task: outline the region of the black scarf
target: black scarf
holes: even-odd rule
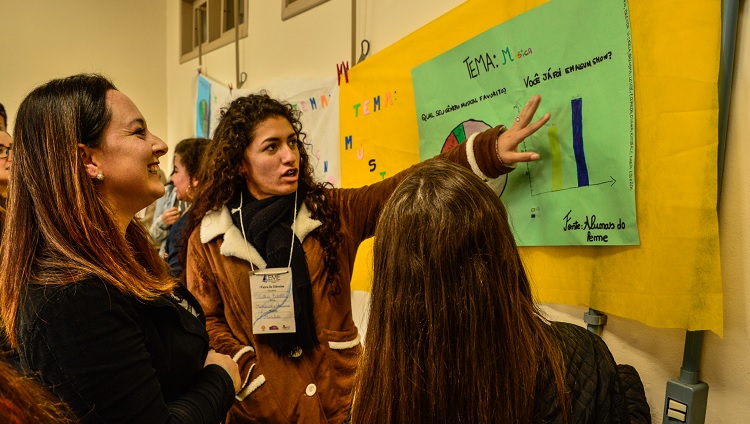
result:
[[[231,213],[232,221],[237,228],[241,230],[240,218],[244,224],[246,241],[253,245],[266,262],[268,268],[286,268],[289,263],[289,254],[292,242],[292,226],[295,210],[295,193],[284,196],[275,196],[261,200],[256,199],[243,187],[242,194],[243,203],[241,212]],[[296,332],[264,335],[259,335],[259,341],[269,345],[278,355],[288,355],[299,348],[305,349],[316,346],[319,342],[316,335],[313,311],[311,281],[304,251],[299,239],[295,234],[291,264]],[[308,192],[307,186],[300,181],[298,188],[296,209],[299,210]],[[240,194],[238,193],[226,205],[231,211],[240,206]]]

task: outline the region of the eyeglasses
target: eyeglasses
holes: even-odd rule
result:
[[[8,157],[11,151],[12,147],[13,146],[6,146],[0,145],[0,159],[4,159]]]

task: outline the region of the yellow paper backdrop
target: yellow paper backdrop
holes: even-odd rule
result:
[[[636,320],[655,327],[711,331],[723,335],[723,305],[716,206],[717,198],[718,71],[720,52],[720,2],[699,0],[667,1],[632,0],[629,4],[633,51],[636,119],[636,204],[641,246],[597,247],[577,246],[520,248],[539,301],[586,306],[611,314]],[[349,84],[342,83],[340,95],[342,186],[355,187],[381,180],[418,161],[418,132],[410,69],[513,17],[546,2],[537,0],[502,2],[495,0],[470,0],[445,15],[349,70]],[[353,283],[354,290],[370,290],[372,245],[369,241],[360,248]],[[527,29],[542,32],[544,28]]]

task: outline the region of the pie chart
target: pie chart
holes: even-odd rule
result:
[[[482,121],[474,120],[468,120],[461,123],[453,129],[446,139],[440,153],[450,150],[455,147],[464,142],[474,133],[480,132],[490,128],[491,126]]]
[[[493,127],[483,121],[473,120],[466,120],[455,127],[446,138],[440,153],[448,151],[457,146],[463,143],[473,134],[492,128]],[[500,178],[488,181],[488,185],[497,193],[501,196],[506,186],[507,180],[507,176],[503,174]]]

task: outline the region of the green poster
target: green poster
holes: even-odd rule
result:
[[[551,0],[464,43],[413,69],[412,73],[420,138],[420,158],[424,160],[465,141],[473,133],[500,124],[509,125],[533,94],[541,94],[542,102],[535,119],[549,111],[553,116],[546,125],[520,145],[518,149],[538,152],[542,159],[528,164],[522,163],[501,182],[501,197],[508,210],[518,244],[526,246],[577,245],[639,245],[635,203],[635,128],[632,56],[627,0]]]

